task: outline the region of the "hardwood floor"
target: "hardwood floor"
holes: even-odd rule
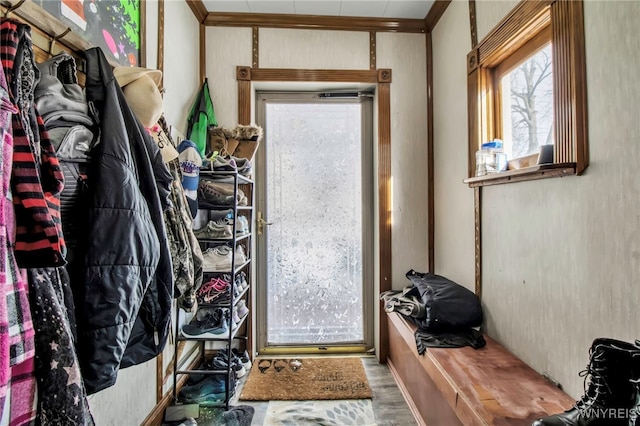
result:
[[[372,392],[372,405],[377,426],[411,426],[417,424],[397,385],[391,374],[387,365],[378,363],[377,359],[372,356],[362,356],[363,363]],[[249,405],[254,406],[255,412],[252,425],[263,425],[269,402],[238,401],[236,396],[231,400],[231,405]],[[239,389],[237,395],[241,394]]]

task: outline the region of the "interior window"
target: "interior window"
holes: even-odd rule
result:
[[[496,136],[503,140],[505,152],[508,160],[524,157],[539,152],[541,145],[549,145],[554,143],[553,126],[553,68],[551,50],[551,43],[546,43],[540,50],[524,58],[516,65],[508,70],[498,66],[495,73],[496,85],[498,89],[497,104],[500,113],[495,115],[499,121],[496,127]]]
[[[467,56],[469,125],[469,179],[464,181],[473,186],[482,186],[484,180],[491,180],[489,184],[502,183],[582,173],[588,164],[586,108],[586,81],[582,0],[570,1],[521,1]],[[496,139],[503,140],[502,148],[507,157],[509,167],[503,180],[500,173],[476,177],[476,152],[486,143]],[[540,151],[548,154],[539,159]]]

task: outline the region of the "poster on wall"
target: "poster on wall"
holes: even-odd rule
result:
[[[141,14],[140,4],[142,0],[35,0],[39,5],[93,45],[101,48],[107,58],[126,66],[140,66],[141,36],[140,32]]]

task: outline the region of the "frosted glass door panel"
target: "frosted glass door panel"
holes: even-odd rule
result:
[[[363,267],[361,105],[321,103],[295,104],[275,103],[266,105],[266,219],[273,224],[266,227],[267,249],[267,345],[362,343],[363,339]]]

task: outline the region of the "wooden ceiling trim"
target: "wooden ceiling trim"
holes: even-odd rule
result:
[[[435,0],[428,13],[424,20],[424,23],[427,31],[431,32],[434,29],[442,15],[443,15],[452,0]]]
[[[209,12],[204,22],[206,26],[251,27],[301,29],[332,30],[389,32],[424,33],[426,29],[424,19],[378,18],[373,18],[338,16],[295,15],[289,14],[228,13]]]
[[[320,70],[286,69],[270,69],[265,68],[261,69],[251,69],[251,81],[292,82],[314,81],[317,82],[354,82],[375,83],[379,82],[377,70]]]
[[[198,22],[203,24],[209,13],[206,8],[202,0],[186,0],[186,1],[192,12],[198,21]]]

